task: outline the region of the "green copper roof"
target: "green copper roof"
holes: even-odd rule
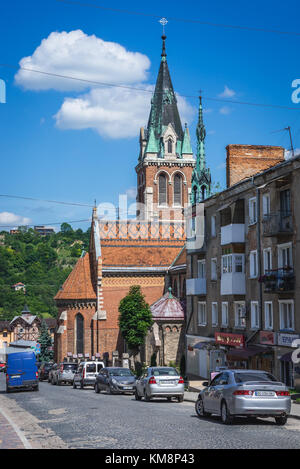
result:
[[[167,36],[162,36],[163,42],[163,48],[161,62],[151,107],[150,117],[148,123],[148,131],[150,136],[150,129],[152,124],[155,132],[155,136],[157,139],[161,138],[163,126],[167,127],[171,123],[177,135],[179,140],[183,141],[183,132],[181,122],[177,105],[177,101],[173,87],[170,75],[166,58],[165,40]]]
[[[189,131],[186,124],[185,128],[183,141],[181,154],[193,154],[193,152],[191,144]]]

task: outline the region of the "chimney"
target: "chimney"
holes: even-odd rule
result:
[[[226,147],[227,152],[226,167],[227,189],[245,179],[253,176],[284,161],[284,148],[276,146],[246,145],[233,145],[231,144]]]

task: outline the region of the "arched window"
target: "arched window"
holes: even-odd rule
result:
[[[196,186],[194,186],[193,191],[193,201],[195,205],[198,201],[198,191]]]
[[[173,143],[171,138],[169,138],[168,141],[168,153],[171,154],[173,153]]]
[[[206,197],[206,187],[204,184],[201,188],[201,193],[202,191],[201,197],[202,195],[202,201],[204,201]]]
[[[76,316],[76,353],[79,354],[84,354],[84,319],[83,317],[79,312]]]
[[[166,205],[167,203],[167,178],[165,174],[161,174],[159,177],[159,205]]]
[[[182,204],[182,179],[181,175],[177,174],[176,174],[174,178],[174,205],[181,206]]]

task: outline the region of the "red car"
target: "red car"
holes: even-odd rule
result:
[[[6,367],[6,363],[2,362],[0,362],[0,372],[4,372]]]

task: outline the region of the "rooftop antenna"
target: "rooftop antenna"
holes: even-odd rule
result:
[[[291,128],[289,125],[288,127],[281,129],[277,131],[272,132],[272,133],[276,133],[286,131],[290,132],[289,133],[290,141],[291,145],[292,157],[296,156],[294,154],[294,149],[292,135]]]

